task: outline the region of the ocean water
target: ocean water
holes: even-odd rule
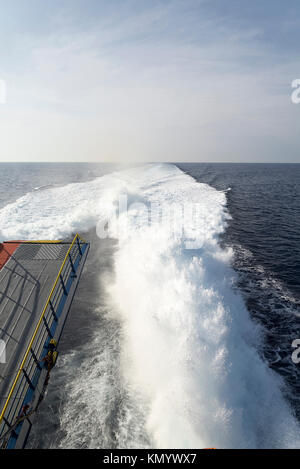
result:
[[[292,403],[296,415],[300,420],[300,365],[296,366],[291,360],[291,342],[300,337],[300,168],[300,164],[196,164],[187,164],[179,166],[198,181],[207,183],[219,190],[230,188],[226,195],[228,207],[231,217],[222,239],[222,245],[233,247],[235,255],[232,264],[239,275],[238,287],[242,292],[252,319],[264,326],[264,339],[261,351],[269,366],[283,376],[288,386],[286,393]]]
[[[103,165],[0,165],[0,239],[58,238],[70,236],[78,230],[91,241],[91,250],[60,346],[60,360],[52,373],[49,389],[30,438],[29,446],[44,448],[200,448],[207,447],[230,448],[300,448],[299,366],[292,362],[292,341],[299,337],[299,307],[300,165],[152,164],[124,169]],[[129,211],[115,210],[126,195]],[[110,219],[110,238],[99,237]],[[197,214],[181,212],[181,207],[197,207]],[[149,224],[149,210],[154,207],[155,216]]]

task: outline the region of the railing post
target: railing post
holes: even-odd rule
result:
[[[34,390],[35,388],[32,383],[32,382],[27,373],[25,370],[26,369],[22,369],[24,375],[26,380],[28,383],[31,389]]]
[[[52,338],[53,338],[53,336],[51,332],[47,322],[44,316],[43,319],[44,324],[49,336]]]
[[[55,321],[58,322],[58,318],[56,314],[52,303],[50,299],[49,301],[49,305],[53,316]]]
[[[77,238],[77,242],[80,255],[82,256],[82,252],[79,240],[78,236]]]
[[[40,371],[42,368],[33,350],[34,349],[30,349],[32,356],[34,360],[34,361],[39,369]]]
[[[4,416],[3,419],[3,420],[5,423],[9,428],[10,430],[12,427],[12,426],[9,422]],[[17,434],[16,434],[15,430],[12,430],[11,435],[13,438],[17,438]]]
[[[60,279],[65,296],[66,295],[68,294],[62,277],[60,274]]]
[[[75,268],[74,267],[73,261],[72,260],[70,252],[69,254],[69,258],[73,274],[77,273],[76,272]]]

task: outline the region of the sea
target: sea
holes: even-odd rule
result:
[[[127,166],[110,164],[2,163],[0,167],[0,240],[25,239],[70,239],[77,231],[91,243],[90,251],[59,347],[59,359],[52,373],[46,397],[39,409],[27,446],[33,448],[300,448],[300,365],[295,358],[295,341],[300,338],[300,164],[270,164],[152,163]]]

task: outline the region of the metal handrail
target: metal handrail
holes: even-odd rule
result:
[[[25,363],[27,359],[42,322],[50,302],[55,289],[62,273],[64,267],[69,257],[69,255],[76,241],[80,239],[82,243],[86,244],[82,237],[79,236],[79,234],[76,234],[69,248],[59,271],[51,291],[49,295],[35,330],[31,340],[26,351],[22,362],[8,396],[0,416],[0,425],[2,421],[8,406],[11,398],[24,367]]]

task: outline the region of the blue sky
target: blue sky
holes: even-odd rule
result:
[[[243,0],[150,0],[146,1],[59,0],[0,0],[0,88],[5,82],[6,100],[0,106],[0,161],[222,161],[245,162],[300,162],[299,128],[300,106],[291,103],[291,81],[300,77],[299,43],[300,35],[300,3],[295,0],[282,1],[276,0],[247,1]]]

